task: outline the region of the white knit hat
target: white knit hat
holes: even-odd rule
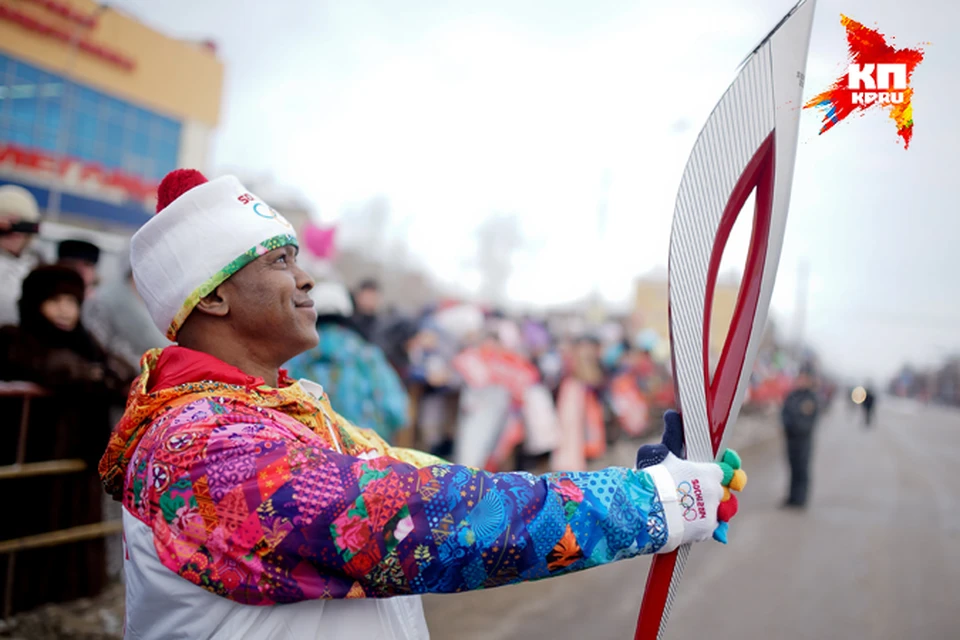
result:
[[[332,315],[347,317],[353,315],[353,306],[347,286],[335,280],[317,281],[310,293],[310,297],[314,301],[317,314],[321,316]]]
[[[283,246],[297,244],[296,234],[289,222],[265,203],[247,191],[234,176],[224,176],[209,182],[196,170],[177,170],[166,176],[158,189],[158,213],[138,230],[131,240],[130,259],[136,286],[156,326],[172,341],[196,305],[232,275],[261,255]]]
[[[434,317],[435,324],[443,331],[458,341],[462,341],[472,334],[476,334],[483,330],[484,324],[484,314],[478,307],[468,304],[462,304],[457,306],[445,309],[436,313]]]
[[[38,204],[31,192],[24,188],[16,185],[9,184],[0,186],[0,215],[11,216],[21,221],[34,223],[40,221],[40,216]]]

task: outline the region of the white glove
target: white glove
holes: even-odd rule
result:
[[[723,543],[727,542],[728,521],[737,513],[737,501],[729,489],[740,491],[746,484],[746,475],[742,470],[739,456],[732,450],[725,451],[721,462],[690,462],[677,456],[683,449],[682,421],[676,412],[668,411],[664,417],[665,426],[662,444],[641,446],[637,456],[638,467],[646,471],[654,481],[664,511],[668,532],[667,543],[656,553],[668,553],[683,544],[703,541],[711,537]]]

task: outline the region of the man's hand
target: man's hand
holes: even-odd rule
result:
[[[671,410],[664,415],[664,434],[661,444],[641,446],[637,455],[637,466],[649,472],[656,485],[665,513],[668,529],[668,541],[660,553],[672,551],[682,544],[701,541],[711,537],[726,545],[729,521],[736,514],[738,506],[736,496],[730,491],[741,491],[748,481],[739,456],[734,450],[726,449],[718,462],[697,463],[683,460],[683,424],[679,414]]]

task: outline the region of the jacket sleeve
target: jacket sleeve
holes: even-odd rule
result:
[[[139,518],[151,525],[159,558],[172,571],[214,593],[245,604],[285,603],[320,598],[386,597],[407,594],[460,592],[555,576],[654,551],[664,544],[667,533],[661,506],[650,478],[644,471],[617,467],[590,473],[557,473],[536,477],[525,472],[493,474],[447,463],[418,468],[387,456],[362,459],[273,436],[269,425],[221,425],[206,431],[206,442],[189,463],[166,468],[162,486],[149,461],[142,463],[143,474],[133,481],[133,495],[150,494],[152,507]]]

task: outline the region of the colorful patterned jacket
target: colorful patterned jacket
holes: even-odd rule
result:
[[[538,477],[525,473],[492,473],[450,464],[420,452],[390,447],[372,432],[358,429],[337,415],[317,385],[293,382],[282,375],[280,388],[273,388],[210,356],[175,346],[145,354],[122,421],[117,426],[99,468],[107,490],[123,500],[127,587],[126,638],[210,638],[313,637],[428,638],[419,598],[380,599],[404,595],[460,592],[555,576],[658,550],[667,538],[662,507],[649,474],[621,467],[586,473],[556,473]],[[249,606],[292,603],[290,607]]]

